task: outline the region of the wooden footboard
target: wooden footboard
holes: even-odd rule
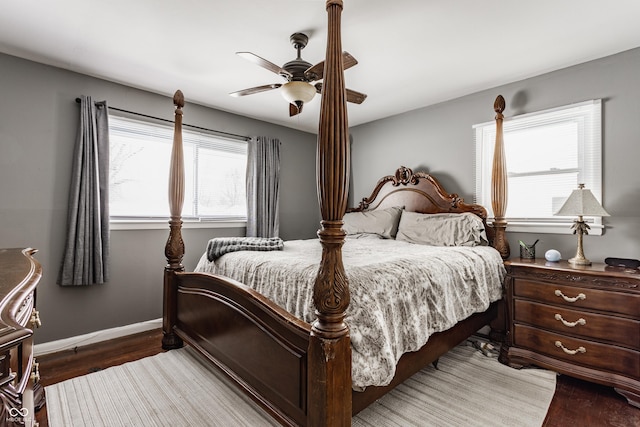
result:
[[[172,273],[170,281],[175,292],[174,297],[177,312],[173,333],[215,365],[262,407],[283,425],[309,425],[309,406],[311,401],[308,389],[310,379],[315,374],[310,368],[308,361],[308,350],[312,325],[298,319],[246,285],[224,277],[203,273]],[[394,378],[387,387],[369,387],[363,392],[351,391],[352,415],[356,414],[430,363],[435,361],[449,350],[462,342],[482,327],[489,324],[497,318],[498,308],[502,300],[492,304],[487,311],[470,316],[449,330],[434,334],[419,351],[405,354],[399,361]]]
[[[173,331],[185,342],[196,349],[225,373],[229,378],[240,386],[257,402],[283,424],[305,425],[307,413],[307,355],[311,326],[293,316],[247,286],[229,279],[214,275],[197,273],[174,273],[177,316]]]

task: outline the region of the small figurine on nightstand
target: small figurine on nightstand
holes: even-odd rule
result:
[[[545,259],[550,262],[556,262],[560,261],[561,257],[561,253],[557,250],[553,249],[551,249],[545,252]]]

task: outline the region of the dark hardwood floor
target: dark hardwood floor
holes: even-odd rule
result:
[[[583,427],[640,427],[640,409],[628,405],[625,399],[619,395],[611,388],[563,376],[558,376],[556,392],[543,425],[543,427],[564,427],[576,425]],[[38,361],[40,365],[41,383],[43,387],[78,376],[156,354],[161,352],[161,330],[153,330],[105,342],[90,345],[70,350],[38,357]],[[48,427],[46,406],[35,415],[40,427]]]

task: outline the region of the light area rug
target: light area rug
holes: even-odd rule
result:
[[[167,352],[58,383],[45,388],[49,427],[187,426],[192,427],[229,426],[265,426],[278,425],[266,413],[191,350],[186,348]],[[454,426],[475,427],[490,426],[541,426],[555,391],[556,373],[539,369],[516,370],[500,364],[495,357],[485,356],[468,341],[450,351],[440,359],[437,370],[428,366],[353,418],[352,425],[381,427],[434,426],[445,427]]]

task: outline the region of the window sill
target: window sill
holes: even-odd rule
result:
[[[110,220],[110,230],[169,230],[169,220]],[[183,220],[182,229],[193,229],[204,228],[208,229],[219,228],[246,228],[246,220],[233,220],[211,221]]]
[[[573,229],[571,228],[574,222],[560,223],[547,223],[541,222],[537,223],[529,222],[521,222],[515,221],[511,222],[507,219],[507,226],[506,230],[509,232],[536,233],[545,234],[573,234]],[[604,224],[597,224],[589,223],[590,230],[589,231],[589,235],[603,235]],[[492,224],[492,219],[488,220],[488,224]]]

